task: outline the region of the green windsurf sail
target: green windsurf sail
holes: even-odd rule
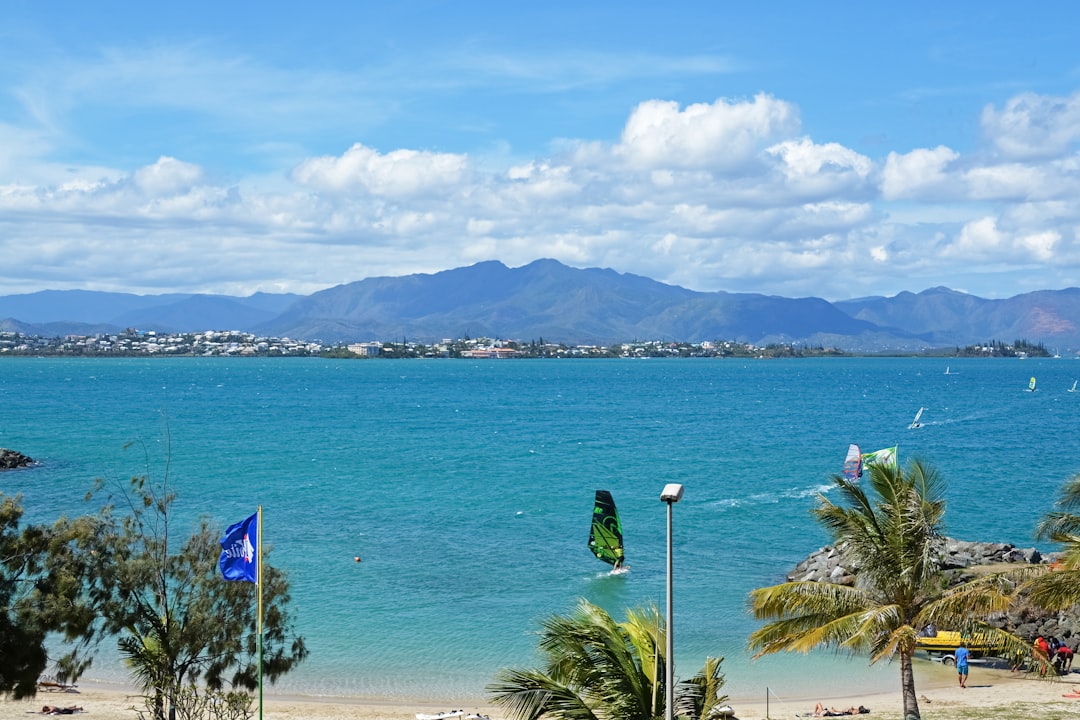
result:
[[[590,549],[596,557],[617,568],[622,566],[624,558],[623,537],[620,521],[616,507],[610,492],[605,490],[597,490],[588,545]]]
[[[894,466],[898,465],[898,445],[893,447],[862,454],[861,456],[864,468],[872,464],[890,465]]]

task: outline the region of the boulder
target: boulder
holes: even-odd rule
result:
[[[973,577],[966,569],[978,566],[1004,563],[1013,564],[1040,564],[1048,561],[1036,548],[1018,548],[1006,543],[986,543],[963,541],[946,537],[942,545],[941,558],[941,567],[951,582],[959,582]],[[852,585],[859,568],[849,559],[845,558],[842,547],[826,546],[817,550],[800,563],[787,576],[787,581],[818,581]]]
[[[14,469],[27,466],[33,463],[33,459],[16,451],[2,448],[0,448],[0,470]]]

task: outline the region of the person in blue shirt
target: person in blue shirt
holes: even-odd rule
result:
[[[969,672],[969,667],[968,663],[970,656],[970,652],[966,646],[966,642],[961,641],[959,648],[955,652],[956,665],[958,674],[959,684],[960,688],[966,688],[966,683]]]

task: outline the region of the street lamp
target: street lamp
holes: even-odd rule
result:
[[[667,504],[667,526],[666,607],[666,697],[665,720],[673,720],[674,716],[673,706],[674,702],[674,679],[673,625],[672,610],[673,603],[672,564],[672,505],[680,500],[683,494],[683,485],[675,483],[666,484],[661,494],[660,499]]]

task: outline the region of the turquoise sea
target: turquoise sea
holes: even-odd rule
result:
[[[948,481],[947,533],[957,538],[1035,545],[1031,530],[1065,479],[1080,470],[1074,439],[1080,424],[1080,393],[1066,392],[1080,373],[1075,360],[816,359],[777,361],[692,360],[346,361],[315,359],[6,359],[0,361],[0,444],[41,460],[34,468],[0,474],[0,491],[22,495],[29,521],[86,511],[82,499],[96,477],[120,482],[145,472],[159,481],[167,469],[184,523],[208,512],[223,527],[263,508],[269,562],[289,572],[300,632],[310,645],[310,660],[268,692],[463,700],[479,698],[498,667],[531,664],[538,620],[588,597],[621,618],[624,607],[664,602],[666,509],[658,495],[670,481],[685,485],[684,499],[674,507],[674,635],[677,677],[690,677],[710,654],[723,656],[731,696],[811,696],[818,683],[841,672],[849,682],[891,691],[898,682],[895,667],[868,668],[864,659],[823,654],[749,660],[744,644],[755,623],[746,610],[748,590],[776,582],[826,539],[808,515],[817,493],[827,490],[852,441],[867,451],[898,445],[901,463],[919,456],[937,465]],[[585,547],[595,489],[610,489],[621,512],[631,573],[613,578]],[[86,679],[119,680],[124,672],[107,646]],[[921,430],[907,427],[919,407],[926,407]],[[1038,392],[1025,392],[1031,375],[1038,377]]]

